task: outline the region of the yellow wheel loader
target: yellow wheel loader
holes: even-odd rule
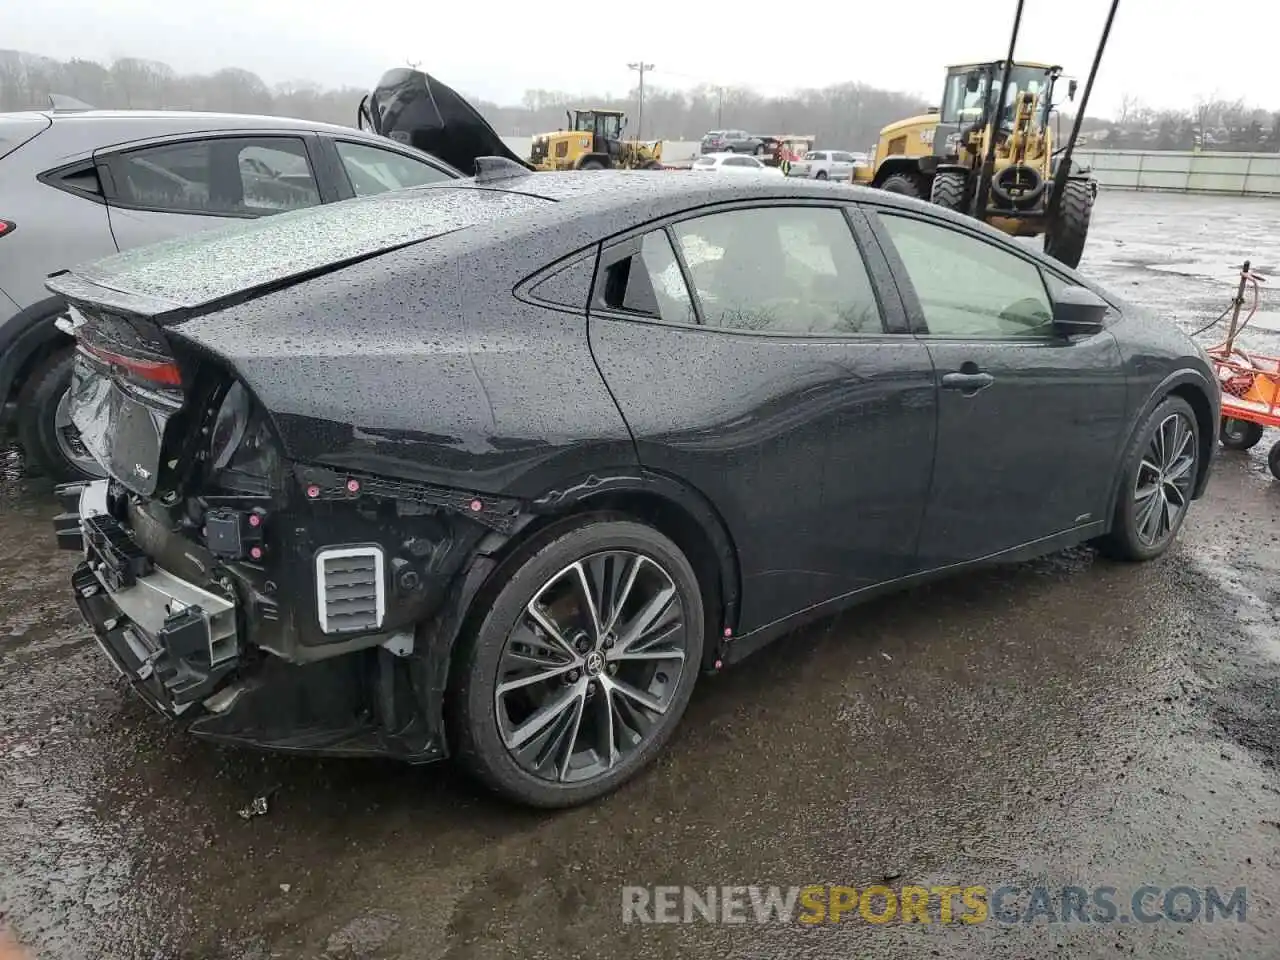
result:
[[[534,136],[529,162],[537,170],[585,170],[614,168],[637,169],[653,169],[661,167],[662,141],[624,141],[621,136],[626,123],[626,115],[619,111],[596,109],[566,111],[569,129]]]
[[[872,165],[856,170],[854,182],[925,199],[963,213],[972,213],[1002,231],[1015,236],[1044,236],[1045,251],[1068,266],[1077,267],[1083,252],[1097,186],[1088,171],[1071,162],[1056,209],[1050,202],[1063,152],[1056,150],[1050,122],[1055,90],[1063,73],[1060,67],[1038,63],[997,61],[949,67],[940,109],[888,125],[881,131]],[[983,171],[990,160],[989,178],[983,190]],[[1074,100],[1076,81],[1070,80],[1068,98]]]

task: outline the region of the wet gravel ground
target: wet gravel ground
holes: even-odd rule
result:
[[[53,499],[39,481],[21,481],[18,455],[0,453],[0,917],[45,958],[190,958],[703,957],[1274,957],[1280,955],[1280,640],[1280,487],[1264,465],[1272,434],[1250,454],[1222,454],[1206,498],[1195,506],[1178,544],[1164,559],[1141,567],[1109,563],[1082,549],[893,596],[787,638],[697,691],[683,726],[654,770],[600,804],[558,815],[529,813],[494,802],[447,765],[413,769],[386,763],[283,759],[203,745],[177,733],[130,695],[80,626],[66,595],[71,558],[52,549]],[[1245,922],[893,924],[622,924],[622,885],[845,884],[861,887],[888,879],[892,884],[1117,887],[1122,902],[1139,885],[1248,887]],[[1085,267],[1121,292],[1168,310],[1190,329],[1219,312],[1233,292],[1232,268],[1248,255],[1263,269],[1280,264],[1279,203],[1104,193]],[[1280,329],[1280,297],[1250,328],[1260,348]],[[244,820],[237,812],[266,795],[267,813]]]

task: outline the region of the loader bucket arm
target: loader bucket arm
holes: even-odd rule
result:
[[[373,91],[361,101],[357,119],[359,127],[402,142],[433,155],[467,174],[475,174],[477,158],[488,156],[502,157],[531,170],[529,163],[515,154],[474,107],[455,91],[425,72],[407,68],[395,68],[384,74]]]

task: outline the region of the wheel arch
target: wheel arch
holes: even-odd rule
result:
[[[915,175],[923,175],[919,158],[900,156],[889,156],[884,159],[877,169],[872,181],[872,186],[879,187],[891,176],[904,173]]]
[[[703,669],[714,669],[723,657],[727,631],[735,631],[740,603],[741,579],[738,554],[728,527],[706,496],[682,480],[662,473],[644,470],[615,475],[593,474],[549,492],[528,504],[515,531],[507,535],[491,534],[480,545],[437,614],[418,631],[426,673],[425,704],[432,728],[444,732],[443,714],[458,642],[467,634],[501,585],[505,572],[560,532],[594,514],[626,518],[651,525],[674,542],[688,558],[704,591],[707,635],[704,642]]]
[[[1201,497],[1207,483],[1217,440],[1218,414],[1211,398],[1212,384],[1200,372],[1184,367],[1166,377],[1149,396],[1146,402],[1133,418],[1117,451],[1106,515],[1108,524],[1112,523],[1120,490],[1123,460],[1136,432],[1151,412],[1169,396],[1176,396],[1189,403],[1196,418],[1199,435],[1199,461],[1192,499]]]

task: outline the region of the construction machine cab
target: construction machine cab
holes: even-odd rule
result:
[[[1031,106],[1025,115],[1024,137],[1039,138],[1047,132],[1055,85],[1062,71],[1060,67],[1033,63],[1013,63],[1009,71],[1008,90],[1001,91],[1005,64],[998,61],[949,67],[933,143],[933,156],[965,162],[975,146],[981,158],[983,143],[974,142],[984,136],[989,126],[998,142],[1003,142],[1013,132],[1021,107]]]
[[[595,109],[569,111],[570,127],[573,131],[593,134],[592,153],[617,155],[626,118],[623,112]]]

